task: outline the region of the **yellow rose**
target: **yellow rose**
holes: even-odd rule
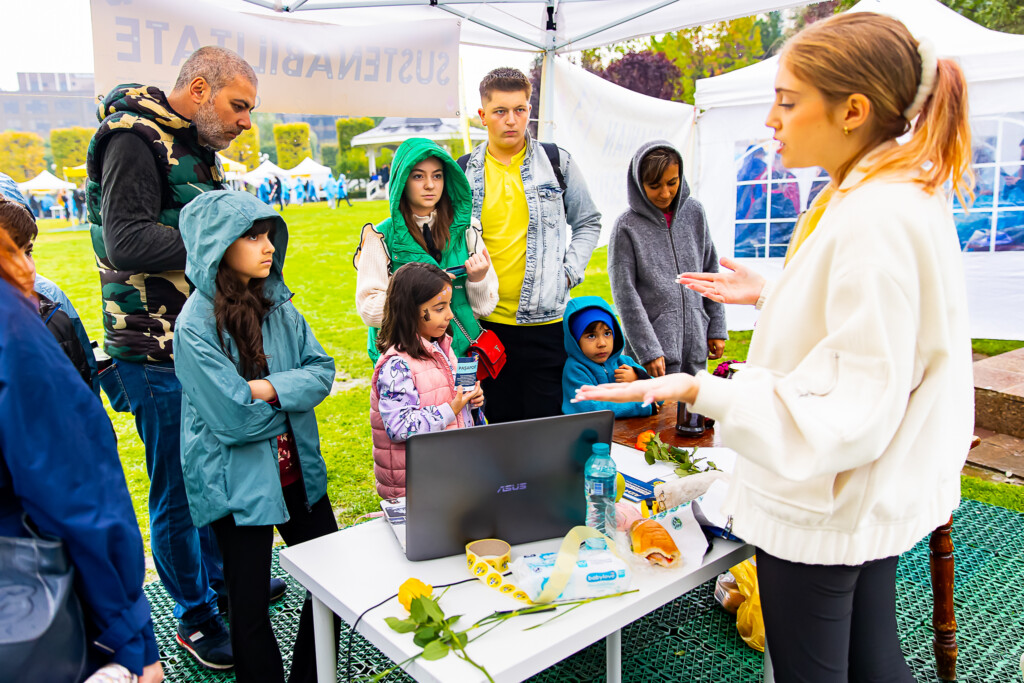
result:
[[[432,587],[415,578],[408,578],[400,587],[398,593],[398,600],[408,612],[411,608],[411,603],[414,598],[422,596],[432,596]]]

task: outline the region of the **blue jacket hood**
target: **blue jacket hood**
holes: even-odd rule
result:
[[[613,370],[619,365],[619,357],[624,345],[623,334],[617,317],[613,309],[601,296],[584,296],[568,300],[562,322],[564,346],[568,356],[579,362],[596,366],[600,365],[585,356],[571,331],[570,323],[574,315],[588,308],[599,308],[609,313],[613,322],[614,339],[612,352],[603,364]]]
[[[215,283],[216,275],[225,251],[236,240],[247,232],[257,220],[272,219],[276,222],[271,239],[275,249],[272,268],[264,283],[264,295],[276,304],[291,299],[291,293],[283,282],[283,268],[288,238],[286,223],[276,211],[248,192],[220,190],[203,193],[185,206],[181,213],[179,227],[187,253],[185,273],[197,290],[212,299],[216,291]]]

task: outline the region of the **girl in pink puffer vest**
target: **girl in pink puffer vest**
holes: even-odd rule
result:
[[[405,441],[413,434],[472,426],[469,406],[478,407],[483,404],[483,394],[478,382],[472,391],[464,393],[461,387],[456,388],[454,375],[457,359],[452,349],[448,326],[453,317],[451,309],[452,279],[434,264],[415,262],[402,266],[392,277],[387,290],[383,319],[376,342],[382,354],[376,363],[371,383],[371,419],[374,465],[377,492],[383,499],[405,496]]]

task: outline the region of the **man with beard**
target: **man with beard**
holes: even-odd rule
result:
[[[150,482],[149,503],[152,552],[160,579],[175,603],[174,614],[178,618],[177,641],[206,667],[221,670],[234,666],[228,633],[219,613],[227,607],[225,598],[218,610],[218,592],[226,597],[219,553],[209,528],[196,529],[190,516],[180,460],[181,386],[175,374],[172,347],[174,323],[191,290],[184,274],[186,251],[177,226],[180,210],[200,193],[225,187],[223,174],[215,154],[251,125],[250,113],[256,103],[257,79],[252,67],[234,52],[218,47],[202,47],[185,61],[172,91],[166,95],[156,87],[133,84],[116,86],[103,100],[97,113],[101,123],[91,142],[87,158],[87,199],[92,241],[101,278],[106,352],[114,361],[101,375],[101,383],[115,409],[132,412],[145,449]],[[284,582],[274,578],[270,588],[272,598],[284,595]]]

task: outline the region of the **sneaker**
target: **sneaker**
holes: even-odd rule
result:
[[[179,645],[186,649],[198,662],[208,669],[219,670],[228,670],[234,667],[232,650],[228,631],[220,617],[214,617],[199,625],[190,629],[179,623],[177,630],[176,639]]]
[[[287,591],[287,584],[285,580],[278,578],[271,578],[269,586],[269,600],[271,604],[275,603],[283,598]],[[229,619],[229,600],[227,594],[218,594],[217,602],[220,615],[225,619]]]

